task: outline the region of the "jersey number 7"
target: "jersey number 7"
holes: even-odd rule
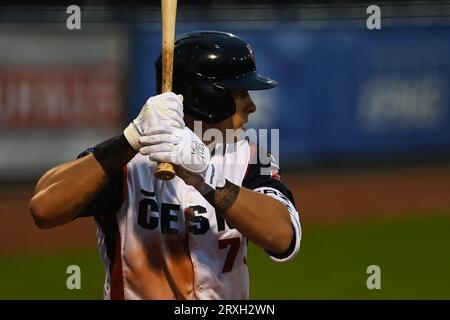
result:
[[[241,242],[240,238],[238,237],[233,237],[235,238],[219,239],[218,241],[219,249],[224,249],[228,247],[229,247],[229,250],[227,255],[225,261],[222,271],[222,273],[230,272],[231,271],[239,249]]]

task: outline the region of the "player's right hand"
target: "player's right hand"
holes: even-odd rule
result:
[[[209,190],[223,187],[225,183],[225,179],[221,169],[212,163],[210,152],[204,143],[192,130],[187,127],[181,129],[168,126],[157,126],[150,129],[148,133],[140,138],[140,142],[143,147],[139,150],[141,154],[148,155],[150,160],[157,162],[168,162],[174,164],[176,168],[177,175],[184,180],[186,184],[191,185],[197,188],[203,183],[207,185]]]
[[[129,125],[124,131],[124,134],[127,140],[134,149],[138,151],[142,147],[139,142],[139,138],[147,133],[152,127],[164,125],[176,128],[183,129],[185,125],[183,118],[183,96],[174,94],[173,92],[168,92],[156,96],[150,97],[142,108],[139,114]]]

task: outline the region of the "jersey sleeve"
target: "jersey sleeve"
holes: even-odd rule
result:
[[[117,210],[118,206],[120,205],[124,181],[124,177],[123,172],[120,172],[110,179],[110,180],[91,202],[87,205],[88,206],[79,213],[76,218],[81,217],[97,216],[96,217],[107,215]],[[88,155],[92,153],[97,149],[103,147],[101,146],[111,140],[106,141],[101,143],[92,148],[87,149],[78,155],[77,159],[81,158]]]
[[[268,253],[273,261],[278,262],[285,262],[290,260],[299,252],[302,231],[299,216],[292,193],[281,181],[281,175],[278,163],[274,157],[269,153],[255,145],[250,145],[251,151],[251,155],[246,174],[241,185],[244,187],[271,197],[286,206],[289,212],[294,233],[294,236],[288,249],[285,253],[281,254]]]

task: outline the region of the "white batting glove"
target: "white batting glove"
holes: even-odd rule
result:
[[[142,147],[139,142],[139,138],[147,133],[151,128],[162,125],[166,125],[175,128],[184,128],[183,112],[182,95],[177,95],[171,92],[167,92],[156,96],[150,97],[142,108],[136,119],[134,119],[124,131],[124,134],[127,140],[134,149],[138,151]]]
[[[180,128],[175,128],[167,126],[159,126],[150,129],[144,136],[140,137],[139,142],[143,147],[139,150],[141,154],[149,156],[150,160],[160,162],[168,162],[181,167],[183,174],[179,176],[187,183],[193,185],[199,180],[194,177],[200,177],[202,182],[206,183],[211,188],[222,187],[226,184],[223,174],[219,168],[211,162],[211,158],[209,150],[205,145],[188,127]],[[177,173],[181,173],[178,169]]]

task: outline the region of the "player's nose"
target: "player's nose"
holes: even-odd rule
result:
[[[249,105],[248,110],[249,115],[250,113],[254,113],[256,110],[256,106],[253,102]]]
[[[246,114],[250,114],[255,112],[256,110],[256,106],[250,96],[248,94],[248,98],[246,102],[246,107],[245,105],[244,111]]]

